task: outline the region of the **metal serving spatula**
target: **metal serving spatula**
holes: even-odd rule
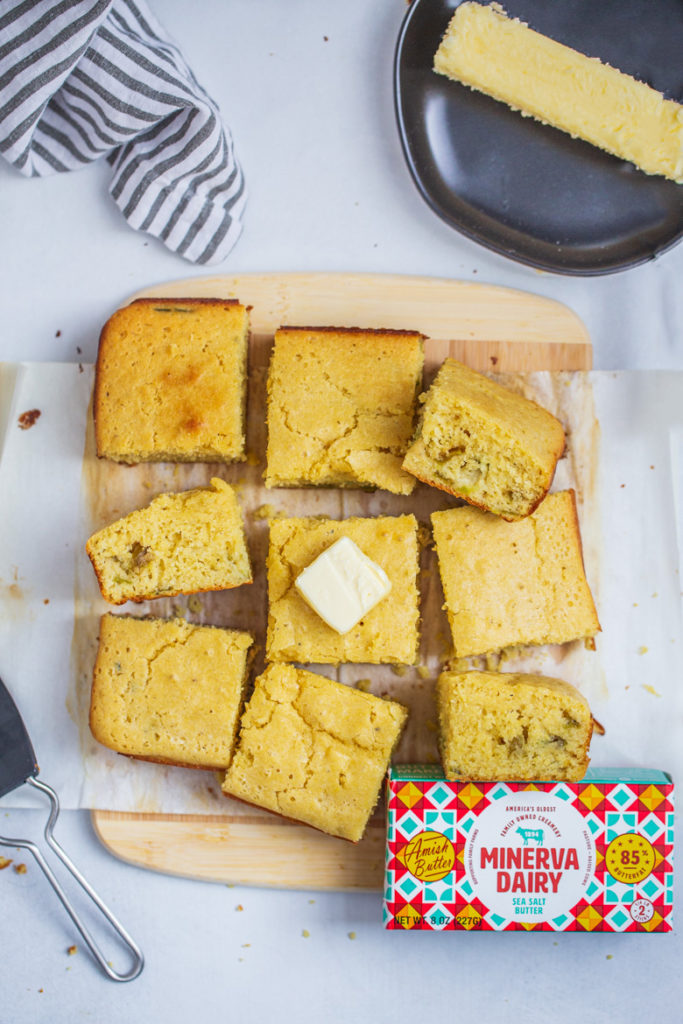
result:
[[[145,960],[139,948],[76,867],[55,839],[53,833],[59,812],[58,796],[51,787],[37,778],[39,771],[32,745],[20,714],[4,683],[0,680],[0,798],[26,783],[48,796],[51,807],[44,833],[46,842],[92,900],[134,956],[133,965],[127,973],[120,974],[113,970],[95,943],[87,928],[79,917],[36,844],[28,840],[0,836],[0,846],[19,847],[29,850],[45,875],[100,966],[110,979],[121,982],[131,981],[141,973]]]

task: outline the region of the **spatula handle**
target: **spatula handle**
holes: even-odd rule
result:
[[[17,846],[26,849],[31,853],[52,887],[95,958],[103,970],[110,979],[119,982],[131,981],[138,977],[144,967],[144,956],[137,945],[110,910],[106,906],[54,837],[53,832],[59,813],[59,801],[57,795],[51,787],[35,777],[29,777],[26,782],[48,796],[51,806],[49,818],[44,831],[45,839],[48,845],[95,904],[124,944],[130,949],[134,959],[133,964],[129,971],[123,974],[116,972],[107,961],[94,940],[88,929],[79,916],[36,844],[28,840],[14,839],[9,841],[0,836],[0,844]]]

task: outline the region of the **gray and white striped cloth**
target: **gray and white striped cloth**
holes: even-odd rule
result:
[[[179,50],[141,0],[0,0],[0,153],[25,176],[39,176],[76,169],[106,154],[114,170],[109,192],[131,226],[161,239],[167,247],[194,263],[211,264],[223,261],[239,236],[245,196],[243,174],[235,156],[230,133],[223,127],[217,106],[198,83]]]

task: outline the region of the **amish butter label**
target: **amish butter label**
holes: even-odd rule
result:
[[[670,931],[673,894],[673,784],[665,772],[591,768],[581,783],[535,782],[459,782],[446,780],[439,768],[413,765],[391,767],[387,787],[387,847],[383,912],[385,928],[407,930]]]

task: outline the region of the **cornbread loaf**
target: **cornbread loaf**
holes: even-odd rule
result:
[[[423,411],[417,435],[403,462],[403,468],[421,480],[509,520],[518,519],[532,513],[550,488],[558,459],[564,450],[564,431],[558,420],[539,405],[449,358],[445,360],[426,395],[421,396]]]
[[[245,457],[244,412],[247,380],[246,373],[249,323],[247,309],[235,299],[139,299],[113,314],[102,330],[97,357],[94,408],[97,455],[123,463],[154,461],[242,461]]]
[[[87,540],[86,549],[94,568],[103,597],[112,604],[121,604],[128,600],[138,602],[162,596],[231,588],[253,582],[240,509],[233,489],[221,479],[213,478],[209,487],[159,495],[148,505],[101,529]]]
[[[276,332],[268,379],[268,434],[266,487],[330,486],[339,487],[377,487],[399,494],[410,494],[416,481],[400,467],[413,432],[417,394],[420,388],[423,363],[422,334],[409,331],[282,327]]]
[[[253,639],[249,634],[227,629],[191,625],[184,620],[140,619],[107,613],[101,619],[98,651],[94,670],[90,714],[91,732],[100,743],[120,753],[139,758],[205,769],[224,770],[229,764],[235,742],[247,675],[247,658]]]
[[[444,773],[450,779],[478,781],[489,780],[535,780],[578,781],[583,778],[589,762],[588,753],[592,732],[592,718],[588,703],[575,686],[561,680],[533,675],[473,671],[461,673],[445,672],[439,676],[437,687],[440,750]]]
[[[509,646],[560,643],[593,636],[600,628],[592,596],[585,576],[574,492],[570,490],[548,495],[530,516],[512,523],[475,508],[461,507],[433,513],[431,518],[447,614],[451,629],[455,655],[461,657],[486,653]]]
[[[683,107],[642,82],[536,32],[518,20],[507,17],[500,6],[466,2],[457,7],[434,58],[434,70],[505,103],[521,113],[553,126],[634,164],[647,173],[664,176],[678,182],[683,181]]]
[[[290,665],[271,665],[255,682],[254,691],[241,721],[238,745],[222,786],[224,793],[313,826],[325,832],[358,842],[376,803],[384,775],[408,714],[402,705],[367,694]]]
[[[354,517],[340,521],[312,517],[275,519],[271,521],[267,563],[269,608],[266,650],[268,660],[334,664],[342,662],[381,663],[415,663],[418,650],[419,597],[417,588],[418,560],[417,520],[411,515],[369,518]],[[382,569],[391,582],[391,591],[351,629],[342,635],[324,621],[296,589],[295,582],[301,572],[342,536],[354,541],[363,553]]]

